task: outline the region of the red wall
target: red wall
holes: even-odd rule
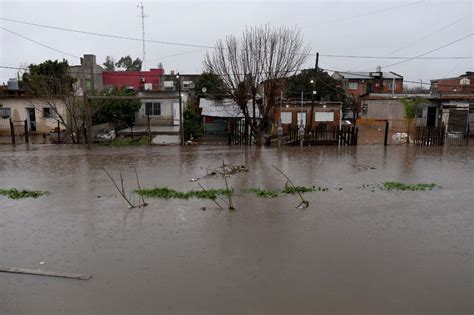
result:
[[[151,69],[148,71],[103,71],[103,82],[104,86],[113,86],[117,88],[132,86],[136,90],[144,90],[144,83],[153,83],[153,90],[159,90],[160,77],[164,74],[164,69]],[[140,82],[143,77],[144,82]]]

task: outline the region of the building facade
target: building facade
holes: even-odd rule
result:
[[[332,75],[333,78],[339,82],[339,86],[343,88],[346,95],[360,96],[361,95],[371,93],[378,93],[393,94],[402,93],[403,89],[403,76],[400,75],[393,72],[382,72],[379,67],[375,72],[345,72],[335,71]]]

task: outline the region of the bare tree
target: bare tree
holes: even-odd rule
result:
[[[259,146],[263,143],[263,136],[268,124],[269,116],[276,103],[281,80],[295,74],[304,63],[310,51],[309,47],[304,47],[302,33],[297,27],[289,28],[284,26],[275,28],[266,25],[244,29],[241,38],[231,35],[222,40],[217,41],[215,51],[211,54],[207,53],[204,62],[205,71],[218,76],[222,79],[229,94],[242,110],[246,121],[256,136],[256,141]],[[260,84],[263,84],[264,101],[257,102],[256,96]],[[247,103],[252,99],[252,105],[250,114]],[[261,118],[257,120],[256,113],[257,107]]]
[[[68,135],[73,143],[81,143],[85,138],[85,116],[84,106],[82,98],[78,97],[73,78],[67,73],[68,65],[66,60],[61,62],[48,60],[38,65],[30,65],[27,71],[22,76],[24,86],[30,96],[35,98],[29,101],[38,111],[42,111],[44,107],[49,107],[51,112],[60,122],[65,128]]]

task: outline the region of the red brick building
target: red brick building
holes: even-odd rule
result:
[[[403,89],[403,76],[397,74],[393,72],[382,72],[379,67],[375,72],[345,72],[335,71],[332,76],[335,80],[339,81],[340,86],[344,89],[346,95],[351,95],[358,96],[369,93],[395,93],[393,94],[402,93]]]
[[[431,80],[431,93],[440,95],[447,94],[469,94],[474,93],[474,72],[469,71],[464,74],[457,77],[445,78],[441,79]]]

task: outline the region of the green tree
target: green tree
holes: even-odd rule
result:
[[[315,96],[315,100],[323,100],[338,101],[342,100],[342,96],[344,93],[342,89],[337,87],[337,81],[331,77],[328,73],[319,68],[317,73],[315,69],[303,69],[300,73],[288,79],[288,86],[286,96],[290,98],[296,98],[300,99],[302,90],[304,93],[304,100],[312,100],[312,90],[318,91]],[[310,83],[312,79],[314,83]]]
[[[141,59],[137,58],[133,61],[129,54],[128,56],[121,57],[115,65],[118,68],[123,71],[140,71],[142,67],[142,63],[143,61]]]
[[[115,63],[113,58],[107,55],[106,60],[103,64],[105,70],[110,71],[115,71]]]
[[[201,138],[203,133],[202,119],[200,115],[196,111],[194,107],[189,103],[188,103],[183,113],[183,120],[184,134],[185,140]]]
[[[99,124],[108,122],[113,123],[114,127],[118,129],[131,125],[135,118],[135,113],[140,109],[141,105],[140,101],[137,99],[130,100],[112,99],[98,101],[94,106],[95,110],[92,117],[93,124]],[[133,96],[138,95],[136,91],[128,89],[123,89],[109,88],[101,91],[98,95],[107,96]]]
[[[405,98],[398,100],[404,105],[405,113],[405,118],[407,122],[407,145],[409,142],[410,130],[410,126],[413,122],[415,119],[417,115],[421,110],[422,109],[422,105],[428,101],[425,98],[419,97],[412,98],[414,99]]]
[[[217,75],[206,72],[203,72],[199,77],[196,82],[194,90],[198,98],[203,97],[215,99],[219,100],[224,98],[228,94],[223,82]],[[206,92],[203,92],[203,88],[205,88]]]

